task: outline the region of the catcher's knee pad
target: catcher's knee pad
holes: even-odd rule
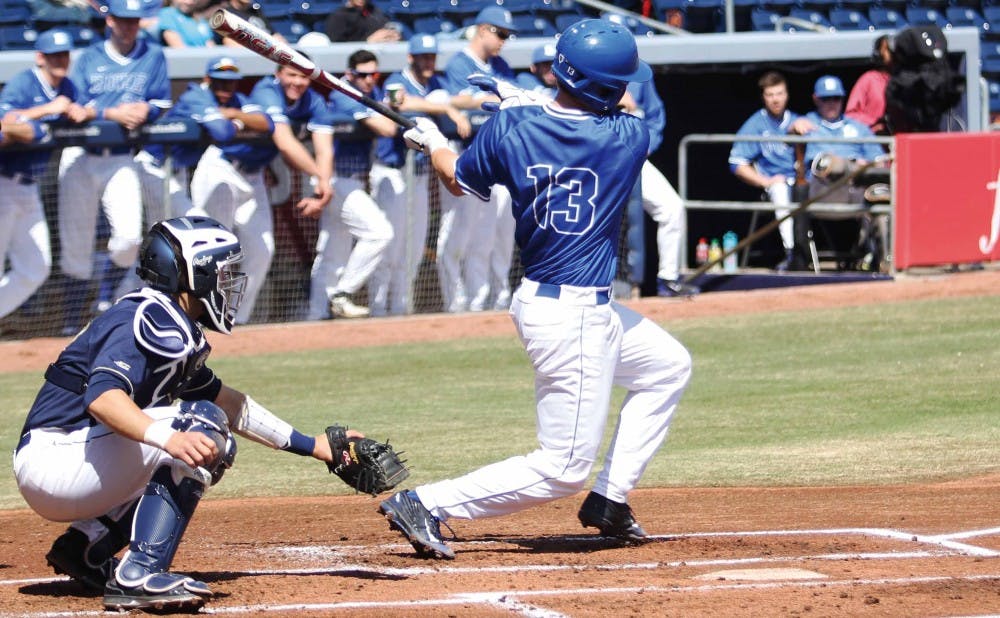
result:
[[[181,415],[173,421],[172,427],[179,431],[202,433],[214,441],[218,451],[217,457],[198,468],[192,468],[177,458],[173,463],[174,481],[179,482],[180,478],[187,477],[200,481],[204,486],[214,485],[221,479],[226,469],[232,467],[236,454],[236,443],[230,430],[225,412],[215,404],[208,401],[193,401],[180,404]]]
[[[154,474],[136,507],[129,548],[115,572],[118,582],[125,586],[134,587],[141,585],[153,575],[167,571],[177,550],[178,545],[198,503],[206,486],[199,480],[188,476],[176,481],[172,465],[162,465]]]

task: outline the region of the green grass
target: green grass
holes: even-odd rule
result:
[[[1000,472],[1000,379],[1000,298],[984,298],[900,303],[844,309],[690,319],[666,325],[692,352],[695,372],[666,444],[646,471],[643,486],[693,486],[871,484],[930,481]],[[533,376],[519,342],[507,337],[215,360],[212,365],[232,386],[244,390],[304,431],[319,433],[328,422],[344,422],[405,450],[414,469],[409,485],[435,480],[535,448]],[[236,466],[208,496],[324,495],[348,492],[321,464],[242,440]],[[41,377],[36,372],[0,375],[0,447],[9,454]],[[6,460],[0,482],[0,508],[23,507]],[[608,428],[614,427],[614,412],[624,393],[615,392]]]

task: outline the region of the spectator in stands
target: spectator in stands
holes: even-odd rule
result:
[[[65,299],[67,315],[64,334],[73,334],[86,322],[85,309],[89,297],[98,208],[102,207],[112,233],[108,241],[108,263],[98,292],[97,310],[109,305],[116,294],[115,288],[136,260],[142,235],[141,186],[129,145],[106,147],[70,147],[63,150],[59,167],[59,224],[61,247],[60,267],[67,278]],[[112,121],[129,131],[156,120],[171,104],[166,60],[161,47],[140,36],[139,20],[148,13],[142,0],[111,0],[105,21],[109,40],[98,42],[83,51],[75,62],[71,77],[79,93],[79,102],[70,104],[65,115],[72,121],[78,123],[100,120]]]
[[[392,27],[389,18],[370,0],[346,0],[344,5],[333,12],[327,18],[325,24],[325,32],[332,42],[359,41],[370,43],[397,42],[401,40],[401,35],[398,29]]]
[[[30,297],[49,276],[51,265],[50,239],[37,183],[52,155],[51,149],[25,152],[0,152],[0,209],[0,318],[12,313]],[[64,30],[52,29],[42,33],[35,42],[35,68],[27,69],[16,75],[0,90],[0,110],[7,140],[24,143],[39,142],[45,137],[40,123],[61,118],[77,98],[76,88],[68,76],[73,38]],[[10,270],[2,271],[4,261],[10,263]]]
[[[516,84],[523,89],[542,94],[554,99],[556,90],[556,79],[551,69],[555,54],[555,42],[550,42],[537,47],[533,50],[529,71],[519,73],[516,78]]]
[[[429,218],[429,162],[423,153],[414,153],[412,186],[407,187],[403,168],[409,151],[401,135],[377,139],[376,158],[371,174],[372,195],[385,212],[394,232],[394,237],[369,283],[370,308],[373,316],[409,314],[413,309],[413,284],[424,254]],[[437,41],[434,35],[417,34],[408,42],[408,67],[401,72],[391,74],[384,83],[384,91],[397,93],[386,98],[390,106],[404,114],[446,116],[454,125],[458,136],[464,139],[471,135],[471,125],[467,117],[453,105],[442,78],[436,73]]]
[[[236,323],[244,324],[248,322],[270,266],[275,249],[271,206],[264,180],[264,169],[279,153],[290,166],[312,177],[313,195],[301,199],[295,206],[302,215],[317,219],[332,197],[331,182],[333,159],[332,132],[324,97],[311,89],[309,77],[291,68],[278,66],[273,78],[258,81],[251,92],[248,104],[263,110],[273,124],[272,143],[247,142],[214,144],[207,147],[192,176],[191,195],[194,207],[203,210],[237,234],[244,251],[243,269],[249,276],[244,298],[236,316]],[[309,128],[314,154],[310,153],[297,137],[292,123]]]
[[[256,27],[272,34],[278,41],[285,42],[286,40],[281,34],[276,32],[268,20],[264,15],[259,4],[249,0],[223,0],[218,6],[231,12],[247,21]],[[215,36],[215,41],[219,44],[235,47],[243,47],[228,37],[222,37],[216,33]]]
[[[881,35],[874,41],[873,56],[876,66],[861,75],[852,88],[847,101],[845,115],[867,125],[876,135],[888,135],[885,119],[886,107],[886,88],[889,82],[892,63],[892,54],[889,43],[889,35]]]
[[[775,218],[785,217],[790,210],[792,187],[795,181],[795,152],[792,144],[770,141],[741,141],[733,144],[729,157],[730,169],[734,175],[748,185],[762,189],[776,207]],[[787,84],[783,75],[775,71],[768,71],[758,81],[764,106],[748,118],[736,134],[743,136],[759,135],[764,137],[783,136],[791,133],[804,134],[814,129],[813,123],[789,110]],[[786,257],[775,267],[780,272],[803,269],[806,265],[803,256],[796,253],[793,220],[787,219],[779,225],[779,233]]]
[[[162,43],[166,46],[175,48],[192,47],[208,47],[215,46],[214,34],[204,13],[208,0],[171,0],[170,4],[159,10],[158,26]]]
[[[480,311],[491,308],[502,310],[510,303],[509,269],[513,258],[514,242],[514,222],[510,214],[510,196],[503,187],[497,186],[492,193],[491,201],[485,207],[475,196],[465,195],[457,197],[448,192],[441,192],[441,219],[437,247],[438,271],[444,308],[447,312]],[[452,95],[467,95],[478,104],[497,99],[468,82],[468,76],[474,73],[486,74],[511,82],[516,80],[513,70],[500,54],[506,42],[516,30],[510,12],[498,6],[488,6],[477,14],[472,36],[467,46],[449,60],[445,70],[447,88]],[[461,152],[463,146],[455,144]]]
[[[329,315],[335,318],[363,318],[371,314],[367,307],[356,305],[351,298],[367,281],[381,261],[394,235],[393,227],[367,190],[374,144],[372,137],[345,136],[334,140],[335,161],[334,200],[320,215],[320,231],[311,273],[309,319],[321,319]],[[330,115],[354,122],[376,136],[395,137],[398,127],[393,121],[338,91],[332,91],[329,100]],[[375,99],[383,97],[376,87],[379,76],[377,57],[370,51],[362,49],[350,54],[345,79],[364,94]]]

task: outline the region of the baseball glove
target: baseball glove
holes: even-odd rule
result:
[[[327,463],[328,469],[357,491],[368,493],[374,496],[393,488],[409,476],[409,470],[405,465],[406,461],[401,459],[388,442],[380,443],[368,438],[355,438],[346,436],[346,427],[335,425],[326,428],[325,433],[329,441],[334,461]]]

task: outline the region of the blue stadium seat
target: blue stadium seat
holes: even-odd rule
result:
[[[0,6],[0,24],[29,24],[32,20],[32,15],[31,11],[26,4],[4,4]]]
[[[911,6],[906,9],[905,14],[908,23],[912,25],[935,25],[943,29],[949,27],[950,25],[944,15],[935,9],[916,6]]]
[[[556,36],[559,33],[553,24],[544,18],[524,13],[520,13],[513,16],[514,24],[517,30],[516,37],[520,38],[533,37],[541,37],[548,38]]]
[[[654,30],[647,26],[631,15],[627,15],[620,13],[614,13],[615,16],[614,21],[623,25],[636,35],[642,35],[657,34]],[[602,14],[603,19],[607,14]]]
[[[291,17],[296,21],[305,25],[311,29],[316,22],[325,21],[327,16],[341,6],[341,4],[332,0],[297,0],[291,3],[290,8]]]
[[[775,31],[777,20],[782,16],[777,13],[758,7],[753,10],[751,14],[752,29],[755,31]]]
[[[260,9],[263,16],[270,20],[280,18],[288,18],[291,13],[291,5],[289,0],[267,0],[260,3]]]
[[[528,14],[533,13],[536,5],[535,0],[497,0],[498,5],[514,14]]]
[[[556,16],[554,24],[557,32],[562,32],[571,25],[579,21],[582,17],[581,15],[573,13],[564,13]]]
[[[815,25],[829,30],[833,28],[833,26],[824,13],[812,10],[797,8],[792,8],[788,16],[807,21]]]
[[[797,7],[797,0],[759,0],[759,8],[775,13],[776,13],[780,16],[786,16],[790,14],[792,8]]]
[[[536,4],[533,12],[537,15],[544,17],[554,22],[558,15],[567,14],[574,14],[581,18],[585,14],[580,4],[572,0],[538,0]]]
[[[955,27],[974,27],[980,30],[984,30],[987,24],[986,20],[979,13],[975,8],[956,6],[946,7],[945,14],[947,21]]]
[[[913,3],[911,0],[876,0],[876,6],[886,9],[891,9],[901,14],[905,13],[905,9]]]
[[[1000,5],[987,5],[982,7],[982,14],[984,18],[990,25],[992,30],[1000,30]]]
[[[927,9],[933,9],[941,13],[943,13],[947,7],[953,4],[951,0],[913,0],[912,4],[915,6]]]
[[[723,0],[688,0],[683,9],[684,15],[683,28],[691,32],[702,33],[718,32],[723,29],[723,14],[724,4]]]
[[[905,27],[909,24],[906,18],[896,10],[880,7],[872,7],[869,11],[869,18],[876,29],[885,29],[894,30]]]
[[[88,26],[82,25],[69,25],[60,27],[69,33],[73,39],[74,47],[86,47],[99,40],[100,36],[96,31]]]
[[[1000,60],[1000,43],[983,43],[980,48],[980,58],[983,60],[994,60],[992,59]]]
[[[0,49],[9,51],[28,50],[33,50],[39,32],[31,28],[27,28],[23,25],[8,25],[0,26]]]
[[[301,36],[310,31],[309,27],[301,22],[293,20],[289,17],[277,19],[270,19],[270,24],[275,33],[280,34],[291,43],[296,43]]]
[[[1000,82],[990,80],[988,82],[989,104],[989,111],[992,113],[996,113],[1000,112]]]
[[[799,0],[797,4],[798,8],[822,13],[828,15],[832,9],[837,8],[841,5],[840,0]]]
[[[445,31],[448,27],[442,25],[447,21],[436,15],[429,15],[427,16],[420,16],[413,19],[412,24],[413,32],[419,34],[437,34]],[[451,26],[448,31],[453,31],[455,27],[454,23],[448,22]]]
[[[981,60],[980,73],[989,80],[996,80],[1000,79],[1000,58],[988,58]]]
[[[831,9],[829,17],[832,25],[838,30],[874,30],[874,26],[865,14],[857,10],[840,8],[841,9]]]

